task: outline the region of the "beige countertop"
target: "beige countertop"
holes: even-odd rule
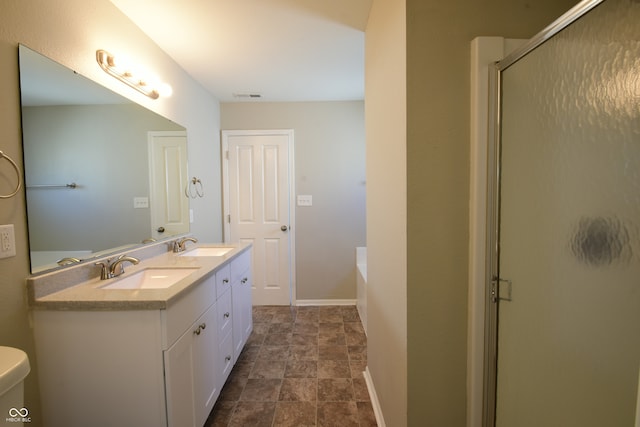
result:
[[[183,294],[224,264],[250,248],[250,244],[227,245],[221,244],[200,244],[187,247],[187,251],[180,253],[166,252],[140,261],[137,265],[126,264],[124,274],[113,279],[101,280],[99,275],[73,284],[73,276],[66,271],[56,272],[27,279],[29,306],[33,309],[66,310],[139,310],[166,309]],[[148,268],[197,268],[193,272],[169,287],[160,289],[102,289],[106,285],[133,275]],[[201,256],[189,256],[189,251],[198,247],[233,247],[234,249],[222,256],[211,257]],[[100,267],[90,265],[93,272],[98,272]],[[133,252],[128,255],[135,256]]]

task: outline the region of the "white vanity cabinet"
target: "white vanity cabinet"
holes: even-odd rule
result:
[[[251,292],[252,286],[251,263],[251,252],[247,251],[236,258],[230,263],[231,277],[231,295],[233,307],[233,332],[234,364],[238,358],[253,329],[252,314],[252,301]]]
[[[164,363],[168,426],[203,426],[220,392],[221,385],[215,370],[215,363],[217,355],[217,335],[215,325],[217,314],[217,305],[213,304],[168,350],[164,351]]]
[[[171,299],[165,309],[130,309],[104,308],[100,310],[77,309],[71,304],[68,310],[33,310],[34,331],[42,401],[42,422],[45,427],[69,427],[129,425],[139,427],[203,427],[236,360],[235,326],[247,330],[247,309],[251,304],[250,290],[234,294],[234,260],[251,260],[251,250],[245,250],[200,279],[184,292]],[[243,277],[251,277],[245,267]],[[249,300],[242,303],[241,296]]]

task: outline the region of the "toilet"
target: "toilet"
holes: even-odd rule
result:
[[[5,419],[9,425],[23,425],[24,422],[30,422],[31,418],[28,408],[24,407],[24,392],[23,381],[30,371],[30,367],[28,358],[25,352],[16,348],[0,346],[0,420]]]

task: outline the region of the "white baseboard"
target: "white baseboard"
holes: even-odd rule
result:
[[[366,367],[363,374],[367,387],[373,409],[376,421],[378,427],[386,427],[381,408],[378,399],[376,391],[372,381],[368,367]]]
[[[295,305],[298,306],[323,306],[342,305],[340,306],[356,305],[356,299],[344,299],[346,300],[338,299],[329,299],[327,300],[296,300]]]

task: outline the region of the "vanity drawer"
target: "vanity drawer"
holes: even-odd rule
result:
[[[220,376],[221,376],[222,382],[226,381],[232,369],[234,364],[233,353],[233,343],[231,334],[229,334],[220,342],[219,347],[219,355],[218,359]]]
[[[217,302],[218,318],[217,317],[218,332],[219,330],[218,337],[224,337],[231,331],[232,325],[232,305],[231,292],[227,292],[220,297]]]
[[[226,292],[230,289],[231,283],[230,271],[230,267],[229,262],[223,266],[215,273],[216,279],[216,286],[217,298],[219,298]]]
[[[243,278],[244,273],[250,268],[251,264],[251,251],[247,250],[242,253],[232,260],[230,264],[231,274],[231,282],[235,283],[239,281]]]
[[[203,313],[215,302],[216,289],[214,275],[212,274],[206,277],[189,292],[184,295],[171,305],[165,310],[160,310],[160,315],[163,328],[163,349],[166,349],[174,343],[191,325]]]

